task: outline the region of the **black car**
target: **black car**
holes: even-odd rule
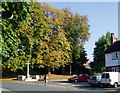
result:
[[[88,82],[88,84],[90,84],[92,86],[100,86],[101,84],[101,76],[92,76]]]

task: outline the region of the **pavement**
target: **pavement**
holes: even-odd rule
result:
[[[62,79],[58,80],[49,80],[47,86],[53,88],[61,88],[66,89],[67,87],[70,91],[74,84],[76,85],[74,86],[82,86],[86,83],[80,83],[82,84],[78,83],[74,82],[76,83],[70,83],[66,82],[69,80],[65,79]],[[20,81],[22,82],[18,82],[20,83],[34,85],[39,85],[44,86],[44,81]],[[4,88],[1,88],[1,91],[12,91]],[[78,88],[73,88],[73,90],[76,90]],[[71,87],[71,85],[72,85],[72,86]]]
[[[81,91],[79,90],[88,91],[92,91],[93,92],[94,91],[96,93],[95,91],[99,92],[98,91],[100,90],[101,92],[102,90],[105,91],[103,90],[107,91],[102,93],[120,93],[120,92],[116,92],[114,89],[110,88],[105,88],[107,89],[104,88],[90,87],[88,83],[86,82],[77,82],[69,83],[68,84],[67,79],[62,79],[60,80],[49,80],[47,86],[48,87],[51,89],[52,88],[56,88],[56,91],[58,89],[62,89],[66,90],[66,89],[70,91],[72,90],[73,91]],[[36,87],[40,85],[41,85],[41,88],[44,88],[44,81],[33,81],[35,82],[31,81],[31,82],[26,81],[22,81],[16,84],[19,84],[21,83],[21,85],[28,85],[29,86],[30,85],[31,86],[32,85],[37,86],[34,88],[38,88]],[[10,91],[12,90],[8,90],[9,88],[8,89],[2,88],[1,90],[4,91]],[[19,86],[21,86],[19,85],[17,85]],[[27,86],[25,87],[27,88]]]

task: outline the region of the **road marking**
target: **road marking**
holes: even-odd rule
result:
[[[59,83],[62,85],[68,85],[68,83]]]
[[[65,88],[63,89],[67,88],[65,89],[70,88],[73,86],[61,86],[63,85],[67,85],[67,83],[63,84],[65,83],[59,83],[62,85],[55,85],[47,84],[47,86],[57,88]],[[40,85],[44,86],[44,84],[41,84],[33,82],[22,82],[22,83],[26,84],[30,84],[33,85],[31,84],[36,85]]]

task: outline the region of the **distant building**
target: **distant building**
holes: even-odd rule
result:
[[[105,59],[106,71],[115,72],[120,72],[120,41],[116,41],[114,34],[115,33],[111,33],[111,44],[109,48],[107,50],[105,55]]]

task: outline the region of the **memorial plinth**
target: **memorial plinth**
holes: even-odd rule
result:
[[[19,80],[26,81],[38,81],[40,77],[39,75],[34,75],[34,76],[29,74],[29,67],[30,63],[29,62],[25,64],[27,64],[27,75],[18,75],[17,79]]]

